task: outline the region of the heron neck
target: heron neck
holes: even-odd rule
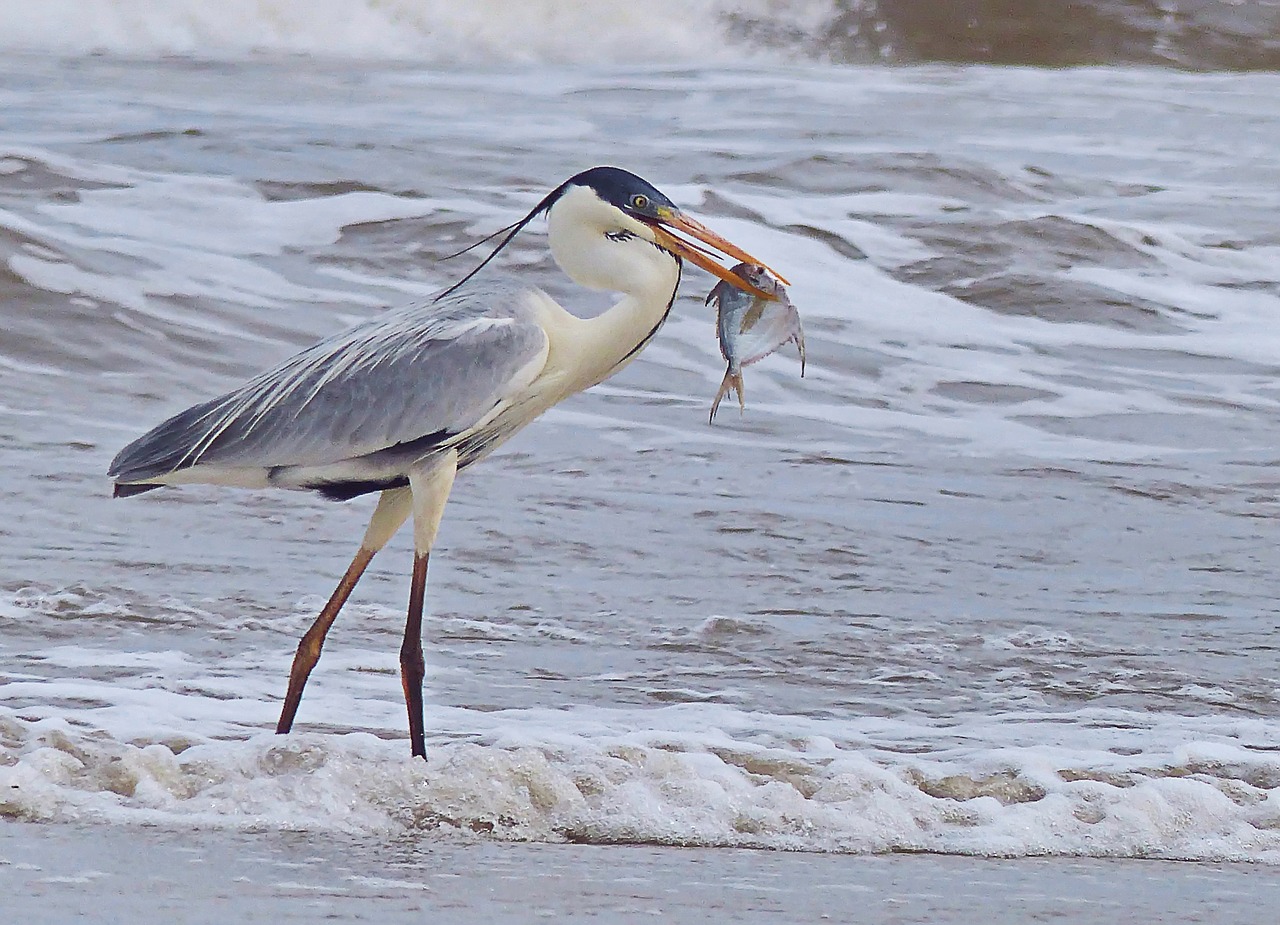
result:
[[[580,318],[569,313],[544,296],[544,324],[551,336],[547,370],[559,384],[556,390],[564,396],[586,389],[602,381],[629,363],[658,331],[668,314],[679,280],[677,267],[661,288],[653,287],[648,291],[627,293],[605,312],[593,318]]]
[[[674,300],[680,274],[677,268],[674,281],[666,288],[639,294],[632,293],[626,294],[610,308],[596,317],[584,320],[584,350],[582,355],[585,367],[582,371],[587,382],[584,388],[596,384],[626,366],[655,335],[666,319]]]

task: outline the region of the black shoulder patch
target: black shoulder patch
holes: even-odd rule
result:
[[[154,484],[114,484],[112,498],[125,498],[130,497],[163,487],[162,485]]]

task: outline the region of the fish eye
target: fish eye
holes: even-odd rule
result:
[[[645,209],[649,206],[650,202],[649,198],[643,194],[636,194],[631,197],[631,207],[638,209]]]

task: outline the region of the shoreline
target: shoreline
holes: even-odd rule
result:
[[[1048,857],[1003,859],[931,854],[835,855],[752,850],[520,843],[464,840],[337,838],[290,832],[265,833],[10,822],[0,825],[0,885],[12,921],[55,923],[91,913],[97,922],[284,922],[320,919],[333,922],[417,922],[425,912],[457,924],[557,920],[700,922],[708,921],[849,921],[957,923],[979,921],[992,925],[1047,921],[1177,923],[1198,921],[1268,924],[1280,899],[1280,878],[1260,876],[1258,864]]]

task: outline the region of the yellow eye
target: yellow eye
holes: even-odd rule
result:
[[[650,203],[649,198],[642,194],[636,194],[631,199],[631,205],[637,209],[644,209],[648,207]]]

